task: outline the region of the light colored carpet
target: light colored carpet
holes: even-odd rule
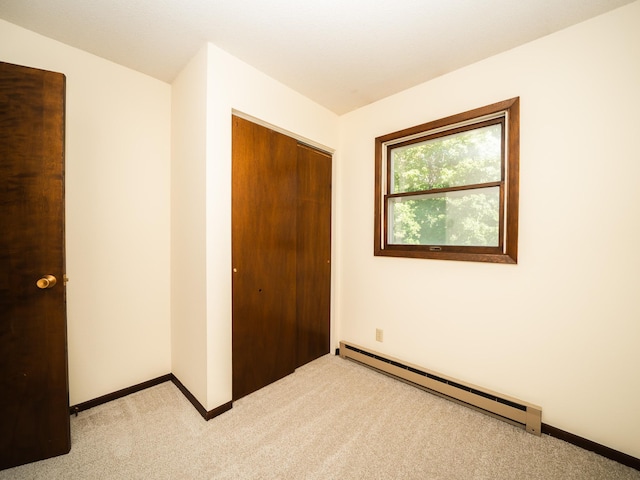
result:
[[[70,454],[0,472],[0,479],[300,479],[485,479],[640,480],[640,472],[548,436],[537,437],[495,419],[427,393],[347,360],[327,355],[299,369],[293,374],[234,403],[233,409],[208,422],[204,421],[176,387],[169,382],[86,411],[71,419],[72,447]]]

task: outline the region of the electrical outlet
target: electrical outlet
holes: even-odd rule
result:
[[[376,341],[381,342],[383,342],[383,330],[378,328],[377,330],[376,328]]]

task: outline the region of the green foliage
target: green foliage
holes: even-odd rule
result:
[[[429,193],[430,190],[493,182],[501,180],[501,125],[493,125],[394,149],[392,153],[392,193],[416,192],[416,196],[391,198],[390,215],[392,226],[392,243],[400,244],[497,246],[499,231],[499,190],[496,186],[463,191]]]

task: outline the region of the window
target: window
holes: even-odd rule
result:
[[[517,263],[519,156],[519,98],[515,98],[376,138],[375,215],[374,254],[380,256],[414,257],[501,263]]]

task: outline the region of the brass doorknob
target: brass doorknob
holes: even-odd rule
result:
[[[57,280],[55,276],[51,275],[45,275],[36,282],[37,287],[41,289],[46,289],[51,288],[56,285]]]

